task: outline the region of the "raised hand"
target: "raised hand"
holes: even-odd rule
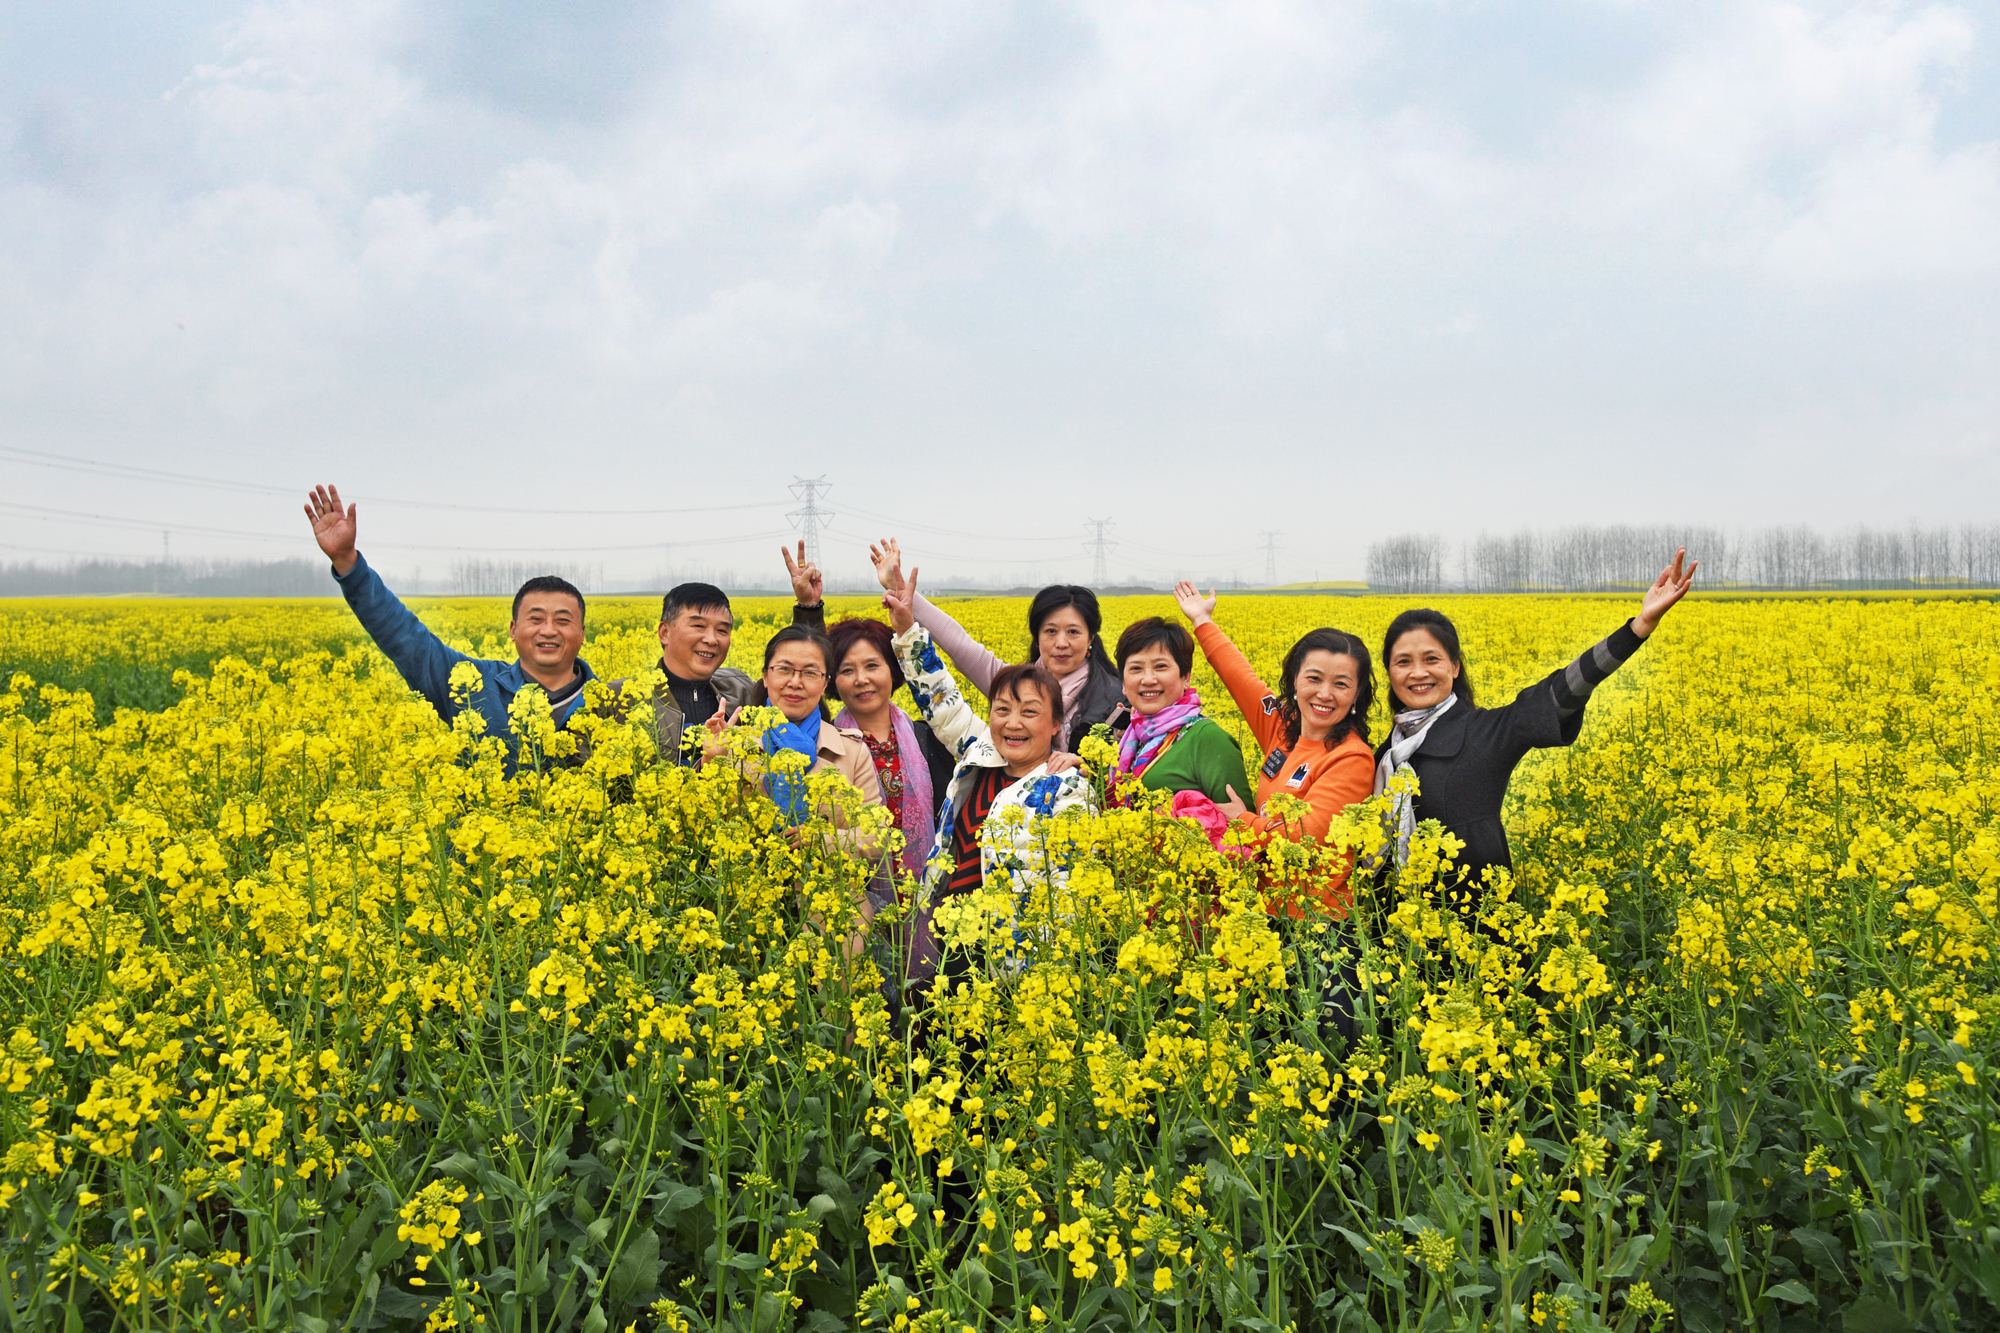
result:
[[[913,568],[907,579],[898,579],[899,587],[884,589],[883,604],[889,610],[892,630],[899,635],[908,631],[915,623],[913,611],[919,570]]]
[[[703,724],[707,734],[703,741],[703,756],[705,760],[714,760],[728,751],[723,738],[727,729],[736,723],[742,711],[740,707],[734,710],[720,706]]]
[[[304,511],[312,525],[316,541],[322,551],[331,561],[336,574],[344,576],[352,570],[358,559],[356,547],[357,519],[357,506],[351,503],[343,510],[337,487],[321,484],[309,493]]]
[[[1644,594],[1640,614],[1633,619],[1633,631],[1642,639],[1648,637],[1660,620],[1690,589],[1699,561],[1687,562],[1685,548],[1681,547],[1672,562]]]
[[[902,587],[903,579],[899,542],[894,538],[883,538],[879,544],[870,543],[870,554],[879,582],[886,591],[894,592]]]
[[[1182,612],[1197,626],[1211,622],[1218,599],[1214,590],[1205,599],[1191,581],[1182,580],[1175,583],[1174,594]]]
[[[806,559],[805,542],[800,540],[797,546],[797,556],[795,561],[792,552],[781,546],[781,550],[795,595],[795,600],[799,605],[810,607],[820,604],[823,599],[823,577],[818,567]]]

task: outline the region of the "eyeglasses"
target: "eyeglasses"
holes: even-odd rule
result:
[[[825,673],[817,667],[796,668],[788,664],[780,664],[767,668],[768,674],[781,682],[796,679],[807,686],[826,679]]]

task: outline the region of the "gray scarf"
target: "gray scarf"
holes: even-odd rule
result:
[[[1410,760],[1421,746],[1430,727],[1459,701],[1454,693],[1438,704],[1427,708],[1396,713],[1391,738],[1377,766],[1373,790],[1378,795],[1386,790],[1390,781],[1397,773],[1410,768]],[[1409,842],[1415,828],[1414,803],[1408,792],[1397,795],[1393,815],[1397,836],[1396,863],[1400,866],[1406,862]]]

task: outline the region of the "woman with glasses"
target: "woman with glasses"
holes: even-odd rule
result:
[[[763,675],[751,694],[750,705],[776,707],[785,721],[764,733],[762,744],[766,757],[788,750],[807,757],[805,775],[794,777],[768,772],[756,775],[792,824],[802,824],[812,813],[806,800],[806,777],[836,771],[859,792],[865,804],[884,804],[874,762],[860,732],[836,728],[824,702],[834,657],[831,641],[816,629],[796,624],[777,631],[765,646]],[[852,850],[871,858],[878,849],[876,837],[845,826],[845,819],[836,813],[837,837]],[[720,753],[722,732],[740,721],[740,708],[725,720],[720,713],[709,720],[711,754]]]

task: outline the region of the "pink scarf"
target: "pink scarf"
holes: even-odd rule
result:
[[[891,708],[892,732],[901,758],[903,785],[901,826],[907,840],[901,858],[906,873],[921,877],[935,834],[932,809],[934,791],[927,759],[916,736],[911,720],[900,708]],[[844,708],[835,720],[836,728],[859,729],[850,711]]]
[[[1117,778],[1141,774],[1178,731],[1202,717],[1201,702],[1196,691],[1190,685],[1178,700],[1150,716],[1134,715],[1120,740]]]

